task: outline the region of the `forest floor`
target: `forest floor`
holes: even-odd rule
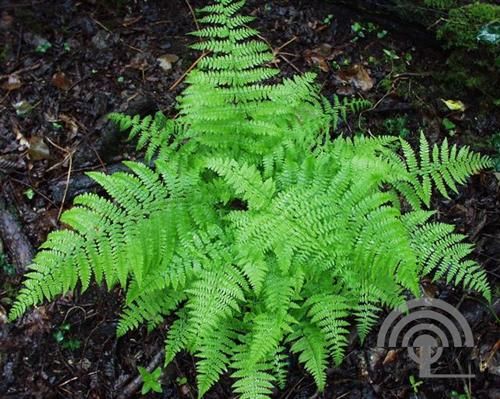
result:
[[[0,398],[91,398],[140,397],[133,382],[139,365],[154,365],[160,358],[166,326],[148,334],[145,327],[118,340],[114,333],[122,299],[119,289],[109,293],[96,285],[83,294],[74,293],[37,308],[15,323],[5,323],[5,316],[20,285],[25,268],[34,250],[52,229],[61,227],[57,219],[78,193],[96,189],[83,173],[91,170],[114,171],[120,169],[121,160],[141,158],[105,118],[110,111],[147,114],[159,109],[174,116],[175,97],[184,88],[183,76],[200,55],[186,47],[195,40],[185,34],[195,29],[195,20],[187,5],[200,6],[204,1],[169,0],[131,1],[0,1],[0,235],[4,240],[0,250]],[[414,38],[380,21],[325,1],[249,0],[247,9],[258,18],[254,24],[275,51],[275,62],[285,75],[314,70],[325,96],[360,96],[371,100],[374,107],[350,118],[341,127],[341,134],[399,134],[415,144],[422,129],[431,142],[448,140],[495,156],[493,139],[500,140],[500,115],[475,91],[458,96],[440,85],[440,76],[446,72],[446,53],[431,39]],[[392,351],[376,348],[374,333],[362,345],[354,334],[342,366],[330,369],[326,391],[319,394],[305,370],[292,361],[287,389],[275,392],[275,398],[465,398],[468,390],[474,398],[500,398],[500,345],[498,284],[500,257],[500,202],[499,175],[489,171],[476,176],[450,200],[439,197],[434,203],[440,220],[453,223],[476,244],[475,258],[486,268],[495,296],[491,304],[442,283],[422,282],[426,295],[443,299],[457,307],[472,327],[476,348],[448,348],[433,368],[439,373],[475,373],[474,379],[418,379],[418,365],[409,359],[404,349]],[[151,398],[196,398],[194,358],[183,354],[162,374],[163,392]],[[225,376],[206,397],[210,398],[230,398],[231,379]],[[466,109],[450,110],[442,100],[461,100]]]

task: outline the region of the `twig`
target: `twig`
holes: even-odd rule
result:
[[[107,168],[101,157],[98,152],[92,144],[89,145],[93,152],[95,153],[96,157],[100,164],[103,170],[107,173]]]
[[[394,79],[396,79],[406,77],[420,77],[431,76],[435,74],[436,73],[430,72],[416,73],[408,72],[404,72],[402,73],[401,73],[394,75]]]
[[[85,309],[83,307],[75,305],[68,309],[63,320],[61,324],[64,324],[66,321],[70,313],[74,310],[81,310],[84,314],[84,319],[87,319],[87,313]]]
[[[110,33],[112,33],[112,31],[107,27],[92,16],[91,15],[91,19],[98,25],[105,30]]]
[[[272,52],[278,53],[284,48],[288,46],[290,44],[297,40],[298,38],[299,37],[295,36],[293,38],[289,40],[279,47]]]
[[[189,0],[185,0],[185,2],[190,11],[190,12],[193,17],[194,22],[197,30],[200,30],[200,27],[198,22],[194,11],[190,3],[189,4]]]
[[[11,92],[11,90],[8,90],[6,94],[0,99],[0,104],[2,104],[5,100],[6,99],[7,99]]]
[[[133,396],[138,389],[143,380],[141,376],[139,375],[130,382],[130,383],[125,386],[122,391],[118,396],[117,399],[127,399]],[[157,368],[161,362],[163,355],[163,350],[162,350],[156,354],[146,368],[150,372]]]
[[[56,205],[51,199],[41,192],[36,189],[31,185],[13,177],[9,177],[10,179],[11,180],[17,183],[24,185],[25,187],[29,187],[34,193],[42,197],[55,207],[56,207]]]
[[[282,399],[287,399],[293,394],[295,390],[302,382],[305,378],[306,377],[303,377],[299,379],[295,384],[287,393],[280,397],[284,398]]]
[[[128,27],[136,23],[144,17],[141,15],[138,16],[128,21],[124,21],[122,24],[123,27]]]
[[[169,88],[169,91],[173,91],[184,79],[197,65],[203,58],[209,54],[209,52],[204,52],[204,53],[200,55],[196,61],[182,74],[180,78],[175,81],[173,85]]]
[[[23,27],[21,27],[18,36],[18,44],[17,48],[15,61],[16,65],[18,64],[22,46],[23,40]]]
[[[259,34],[257,34],[257,38],[261,39],[262,40],[267,44],[270,49],[272,49],[273,48],[271,44],[266,38]]]
[[[66,198],[69,186],[70,179],[72,170],[72,158],[73,154],[69,152],[69,163],[67,177],[66,181],[65,188],[61,202],[57,218],[58,221],[63,211],[64,205]]]
[[[19,69],[8,74],[0,75],[0,80],[8,78],[12,75],[17,75],[21,73],[37,69],[38,68],[42,65],[41,64],[40,62],[33,65]]]
[[[98,25],[109,33],[113,33],[114,32],[99,21],[92,16],[91,15],[91,19]],[[119,38],[119,41],[123,44],[131,49],[140,53],[144,53],[142,52],[144,51],[127,43],[121,38]]]
[[[76,376],[74,377],[73,377],[65,381],[58,385],[59,388],[61,388],[71,382],[78,379],[80,377]]]
[[[303,72],[297,67],[290,61],[284,56],[281,54],[279,54],[279,57],[292,67],[294,70],[300,74]]]
[[[127,43],[122,39],[120,37],[120,40],[123,44],[131,49],[140,53],[144,53],[144,51]]]

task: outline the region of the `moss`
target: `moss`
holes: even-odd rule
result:
[[[500,20],[500,5],[476,2],[471,4],[458,5],[447,10],[447,15],[443,23],[439,24],[436,34],[438,39],[443,43],[443,47],[451,51],[447,60],[448,69],[446,73],[439,76],[440,80],[444,82],[450,90],[459,95],[465,94],[463,89],[473,89],[481,91],[487,97],[486,101],[495,104],[497,99],[500,98],[499,87],[500,82],[496,71],[500,65],[500,49],[499,45],[478,40],[478,35],[485,26]],[[449,0],[424,0],[425,4],[431,6],[445,8],[445,5],[452,5],[453,1]]]
[[[490,44],[479,42],[477,38],[480,29],[487,24],[500,19],[500,5],[481,3],[475,3],[466,6],[450,9],[446,22],[438,29],[437,34],[438,39],[443,40],[447,48],[461,48],[469,50],[476,50],[485,47],[494,52],[498,52],[498,46]]]

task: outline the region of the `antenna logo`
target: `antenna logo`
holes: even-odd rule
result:
[[[443,348],[452,347],[474,347],[474,341],[471,329],[466,319],[456,308],[441,300],[428,298],[420,298],[406,302],[408,313],[397,310],[392,311],[383,322],[377,338],[377,346],[395,348],[399,347],[408,348],[408,354],[419,366],[419,378],[473,378],[475,375],[459,374],[432,374],[430,366],[442,356]]]

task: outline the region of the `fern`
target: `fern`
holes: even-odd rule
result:
[[[116,332],[121,336],[145,323],[150,329],[161,325],[167,316],[174,316],[165,340],[165,364],[185,349],[196,357],[200,398],[211,389],[223,373],[229,372],[235,381],[232,389],[244,399],[269,398],[275,385],[285,386],[288,363],[286,354],[291,350],[313,377],[320,391],[326,386],[326,370],[330,363],[340,364],[346,351],[351,321],[356,323],[360,340],[365,338],[375,323],[381,307],[397,307],[405,302],[407,290],[419,296],[419,279],[429,274],[478,292],[490,300],[490,290],[484,271],[470,257],[472,247],[449,225],[435,222],[428,208],[434,190],[447,197],[472,174],[490,165],[489,159],[444,142],[431,148],[422,134],[417,152],[405,140],[387,137],[330,138],[330,133],[348,114],[369,106],[364,100],[328,100],[319,94],[312,73],[276,82],[278,71],[266,65],[273,57],[266,45],[255,39],[257,33],[246,25],[253,19],[238,14],[245,1],[219,0],[201,10],[204,28],[192,35],[204,40],[192,46],[208,53],[187,78],[188,85],[178,99],[179,115],[173,120],[160,113],[144,118],[114,114],[110,116],[145,151],[148,162],[154,159],[152,166],[127,161],[130,171],[113,174],[88,173],[104,190],[106,195],[87,194],[77,197],[74,208],[64,213],[62,220],[69,229],[51,233],[33,263],[10,314],[11,320],[21,316],[28,308],[77,288],[87,289],[91,281],[124,288],[125,306]]]
[[[457,2],[456,0],[424,0],[424,4],[430,7],[436,8],[439,9],[449,9],[455,6]]]

